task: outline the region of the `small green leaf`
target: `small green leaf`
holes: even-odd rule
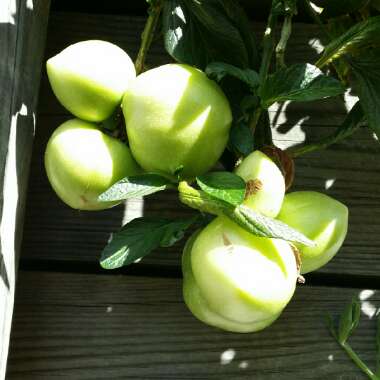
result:
[[[375,46],[380,44],[379,34],[380,32],[380,16],[375,16],[356,24],[339,37],[335,39],[329,44],[326,47],[323,54],[317,62],[315,66],[322,67],[333,60],[338,58],[344,54],[355,51],[359,49],[366,48],[370,46]]]
[[[339,321],[338,339],[341,344],[344,344],[355,329],[358,325],[360,320],[360,308],[361,308],[359,300],[355,297],[349,305],[347,305],[342,314]]]
[[[241,122],[231,128],[229,142],[231,148],[235,151],[244,156],[248,156],[254,149],[254,144],[253,135],[251,130],[246,123]]]
[[[135,176],[126,177],[117,182],[98,197],[99,201],[115,201],[124,200],[135,197],[140,197],[152,194],[166,189],[172,187],[171,181],[164,177],[157,174],[150,174],[148,173]]]
[[[242,69],[233,65],[222,62],[213,62],[207,65],[205,72],[208,76],[215,79],[218,83],[226,76],[231,76],[237,78],[248,86],[253,93],[258,86],[260,82],[258,73],[256,71],[249,69]]]
[[[380,58],[380,49],[375,50],[369,51],[357,58],[350,60],[350,61],[356,80],[355,86],[358,93],[361,105],[368,122],[369,127],[380,137]]]
[[[308,63],[305,64],[295,64],[286,68],[283,68],[270,75],[260,89],[260,95],[263,108],[269,108],[274,102],[282,102],[287,100],[302,101],[310,101],[338,95],[343,93],[346,89],[339,81],[332,77],[326,75],[318,68]]]
[[[198,217],[177,220],[161,219],[142,217],[133,220],[121,228],[121,230],[113,235],[112,239],[104,249],[101,255],[100,264],[104,269],[114,269],[131,264],[137,260],[146,256],[153,250],[159,247],[167,247],[172,245],[183,237],[185,232],[190,226],[196,222]]]
[[[178,186],[180,201],[193,208],[216,215],[225,215],[246,230],[256,236],[272,238],[278,238],[289,241],[298,242],[308,246],[315,244],[302,234],[283,223],[279,221],[259,214],[243,205],[234,206],[220,199],[212,197],[207,194],[203,191],[194,189],[187,182],[183,181]]]
[[[236,174],[229,172],[211,172],[196,178],[196,180],[200,188],[208,195],[214,198],[216,198],[234,206],[236,206],[240,204],[244,201],[246,185],[244,180]]]

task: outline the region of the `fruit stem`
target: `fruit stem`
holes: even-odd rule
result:
[[[152,2],[149,8],[148,13],[148,18],[141,36],[141,43],[140,47],[135,63],[135,67],[137,75],[141,73],[144,69],[144,64],[147,53],[152,42],[155,30],[157,26],[160,15],[163,5],[163,0],[157,0]]]
[[[356,365],[367,375],[369,379],[374,380],[380,380],[380,378],[374,374],[360,358],[353,350],[349,344],[345,342],[346,343],[340,343],[341,347],[345,350],[347,354]]]

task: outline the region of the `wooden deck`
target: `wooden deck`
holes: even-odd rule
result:
[[[36,136],[29,183],[25,224],[7,378],[24,380],[67,379],[71,380],[104,379],[189,379],[286,380],[290,379],[357,380],[365,378],[340,349],[329,335],[324,323],[326,311],[338,315],[354,295],[361,294],[363,310],[362,322],[351,343],[369,365],[375,366],[375,323],[372,317],[376,307],[380,307],[380,191],[380,145],[369,130],[360,130],[353,137],[331,149],[299,158],[296,163],[296,182],[293,189],[317,190],[332,195],[350,207],[349,233],[344,246],[333,261],[319,271],[306,276],[306,284],[298,287],[295,297],[279,320],[271,327],[259,333],[242,335],[227,333],[205,326],[192,317],[182,302],[180,264],[181,245],[155,253],[133,267],[114,272],[106,272],[99,267],[97,259],[110,234],[124,222],[140,215],[187,215],[193,212],[181,206],[172,193],[160,193],[144,200],[138,199],[106,211],[94,213],[73,211],[60,202],[50,188],[43,167],[43,153],[48,137],[59,124],[70,117],[54,98],[44,73],[41,85]],[[111,41],[126,49],[132,56],[136,55],[144,20],[139,17],[66,13],[52,13],[49,22],[46,57],[53,55],[69,44],[80,40],[97,38]],[[330,133],[341,121],[346,111],[340,104],[328,102],[301,104],[272,110],[272,118],[275,124],[275,140],[281,146],[291,146]],[[296,62],[315,57],[318,35],[318,28],[300,24],[295,26],[289,54],[289,61]],[[148,61],[150,65],[158,65],[169,61],[160,44],[152,46]]]

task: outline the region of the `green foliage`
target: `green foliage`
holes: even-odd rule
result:
[[[308,63],[306,64],[295,64],[289,67],[280,69],[273,74],[269,76],[265,83],[261,86],[259,94],[261,98],[261,103],[263,108],[267,108],[275,102],[282,102],[287,100],[300,101],[310,101],[338,95],[343,93],[345,88],[339,81],[332,77],[325,75],[321,70],[314,66]]]
[[[375,17],[372,17],[356,24],[343,34],[329,43],[326,47],[322,55],[316,64],[318,67],[322,67],[328,63],[340,57],[345,54],[352,52],[359,52],[357,51],[372,46],[380,45],[379,32],[380,34],[380,15]]]
[[[380,327],[380,312],[377,313],[377,327],[378,327],[376,339],[377,349],[377,359],[378,367],[375,374],[360,358],[357,354],[347,342],[350,337],[357,327],[360,321],[360,313],[361,307],[360,302],[357,297],[354,297],[351,302],[345,308],[339,319],[338,329],[336,329],[333,319],[329,314],[327,317],[327,325],[331,334],[337,342],[350,358],[365,375],[371,380],[380,380]]]
[[[211,172],[196,178],[198,186],[208,195],[212,197],[223,201],[233,206],[236,206],[240,204],[244,201],[246,185],[244,180],[236,174],[229,172]]]
[[[207,66],[205,71],[208,76],[215,79],[219,82],[226,76],[232,76],[238,79],[244,83],[248,86],[251,92],[254,92],[259,85],[259,76],[257,72],[253,70],[249,69],[242,69],[238,67],[225,63],[221,62],[212,62]]]
[[[254,149],[253,135],[247,123],[241,122],[237,124],[232,126],[230,134],[230,140],[229,140],[231,148],[240,155],[244,157],[250,154]]]
[[[363,109],[368,122],[369,127],[380,137],[380,49],[373,49],[375,50],[368,51],[355,58],[350,61],[356,80],[356,89],[359,96],[361,105]]]
[[[131,264],[137,260],[142,258],[158,247],[167,247],[171,246],[184,237],[185,231],[197,221],[197,217],[177,220],[163,219],[158,219],[145,217],[143,218],[136,218],[129,223],[123,226],[121,230],[114,234],[110,242],[103,250],[100,261],[100,265],[105,269],[114,269]]]
[[[234,206],[230,204],[211,193],[207,193],[201,190],[197,190],[190,186],[185,182],[179,183],[179,196],[181,201],[188,206],[202,211],[216,215],[225,215],[244,229],[253,234],[260,237],[277,238],[310,246],[315,244],[302,234],[283,223],[279,221],[260,214],[243,205]]]
[[[243,68],[256,68],[258,64],[258,53],[255,41],[247,19],[237,2],[232,0],[165,0],[163,14],[163,27],[165,46],[168,53],[178,62],[185,63],[204,69],[209,63],[219,61],[227,63]]]
[[[116,183],[99,196],[98,200],[103,202],[125,200],[131,198],[144,196],[173,187],[172,182],[165,177],[155,174],[146,173],[141,175],[126,177]]]

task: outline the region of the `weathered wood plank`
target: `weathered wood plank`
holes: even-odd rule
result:
[[[100,213],[77,212],[68,208],[57,199],[48,184],[43,167],[43,154],[47,140],[55,128],[70,116],[56,100],[44,74],[42,82],[36,143],[32,163],[32,176],[29,186],[29,200],[26,219],[23,258],[30,260],[77,261],[88,263],[96,261],[111,232],[118,229],[122,222],[143,214],[177,216],[189,215],[192,211],[181,206],[175,197],[175,193],[153,195],[143,200],[130,200],[125,208],[121,206]],[[350,206],[351,215],[349,235],[344,247],[334,260],[320,271],[325,273],[379,276],[380,272],[379,250],[380,246],[380,159],[380,146],[368,130],[357,131],[353,137],[329,150],[313,154],[297,160],[295,190],[303,189],[327,192]],[[136,55],[144,19],[138,17],[107,15],[92,15],[69,13],[52,13],[46,52],[48,58],[69,44],[83,39],[100,38],[115,42],[128,51],[132,57]],[[322,101],[313,103],[300,103],[286,106],[277,115],[276,107],[270,111],[274,126],[274,136],[277,144],[284,147],[301,143],[305,139],[314,140],[331,133],[342,120],[346,111],[344,106],[338,102]],[[315,26],[302,24],[295,26],[291,41],[288,57],[291,62],[315,59],[316,51],[319,47],[318,30]],[[141,263],[178,267],[181,244],[169,250],[162,250],[144,259]],[[149,53],[148,60],[149,65],[159,65],[169,60],[161,45],[157,42]],[[257,34],[262,30],[262,24],[254,26]]]
[[[87,380],[92,379],[227,379],[247,379],[269,380],[280,379],[361,380],[365,378],[330,337],[324,322],[325,312],[331,312],[335,316],[341,312],[344,306],[360,290],[317,287],[299,287],[294,298],[280,319],[269,328],[257,334],[235,334],[223,332],[198,322],[188,311],[182,301],[181,280],[127,276],[88,275],[30,272],[21,271],[19,276],[17,306],[16,304],[9,363],[8,380],[53,379]],[[380,292],[359,292],[364,299],[362,320],[351,344],[364,360],[373,368],[375,356],[375,320],[369,318],[380,303]]]
[[[49,0],[23,1],[2,0],[0,6],[0,100],[0,252],[0,379],[4,378],[5,372],[9,338],[13,308],[16,270],[22,235],[22,226],[27,183],[35,124],[35,117],[41,70],[41,65],[44,49],[49,6]]]

